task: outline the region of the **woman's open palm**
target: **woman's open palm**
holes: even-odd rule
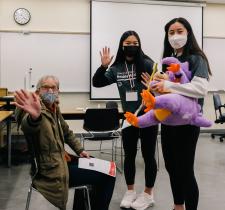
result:
[[[108,67],[111,62],[113,58],[114,57],[110,55],[110,48],[108,47],[106,47],[101,50],[103,51],[100,51],[101,60],[102,66],[107,67]]]

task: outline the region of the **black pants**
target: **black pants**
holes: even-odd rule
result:
[[[78,168],[77,164],[73,163],[69,163],[68,165],[69,171],[69,183],[70,187],[81,185],[90,185],[92,186],[92,190],[94,193],[92,191],[91,201],[91,206],[92,210],[108,210],[111,199],[113,193],[115,182],[115,178],[109,176],[102,173],[91,170],[89,170]],[[83,203],[81,203],[81,207],[77,207],[77,210],[82,210]],[[79,201],[82,202],[84,201]]]
[[[136,169],[135,164],[135,160],[137,152],[137,146],[138,140],[140,137],[141,143],[141,148],[142,154],[145,164],[145,183],[146,187],[153,187],[155,182],[157,171],[157,166],[155,158],[155,148],[157,139],[158,127],[159,126],[153,126],[145,128],[138,128],[131,126],[124,129],[123,129],[122,133],[122,137],[123,145],[125,153],[124,166],[124,171],[126,183],[128,185],[133,185],[135,182],[135,175]]]
[[[164,158],[166,168],[169,174],[170,182],[174,200],[174,204],[179,205],[185,204],[186,210],[197,210],[199,194],[198,186],[195,178],[194,169],[194,162],[195,156],[196,146],[200,131],[199,127],[189,125],[177,126],[171,126],[161,125],[161,134],[162,150]]]

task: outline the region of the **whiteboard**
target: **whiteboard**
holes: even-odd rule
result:
[[[203,49],[208,59],[209,63],[212,73],[212,77],[210,77],[209,86],[209,90],[212,91],[216,91],[225,90],[225,78],[224,74],[225,60],[225,38],[204,38],[203,41]]]
[[[202,6],[190,6],[158,5],[154,5],[139,3],[102,2],[92,1],[91,10],[91,78],[101,63],[99,52],[104,46],[109,46],[111,50],[112,55],[116,56],[120,38],[123,33],[128,30],[134,30],[139,34],[141,41],[143,51],[155,61],[159,63],[162,57],[164,34],[164,27],[167,22],[176,17],[184,17],[190,22],[199,45],[202,46]],[[114,84],[103,88],[96,88],[91,85],[91,99],[118,99],[119,95],[116,84]]]
[[[0,33],[0,83],[1,87],[6,87],[11,91],[23,88],[31,88],[24,84],[27,84],[29,79],[30,85],[36,85],[37,81],[44,75],[54,75],[58,77],[60,81],[60,90],[63,92],[90,92],[90,35],[76,34],[57,34],[35,33],[26,34],[20,33]],[[31,75],[29,73],[29,68],[32,68]]]

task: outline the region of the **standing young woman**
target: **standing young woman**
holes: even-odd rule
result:
[[[194,163],[196,146],[201,128],[195,126],[189,125],[174,126],[162,125],[161,128],[161,133],[162,149],[166,168],[169,174],[174,201],[174,210],[197,210],[199,194],[198,186],[195,178],[194,169]],[[182,84],[165,81],[161,81],[154,86],[154,90],[160,91],[169,90],[173,93],[177,93],[182,95],[199,99],[199,104],[203,106],[203,98],[207,93],[208,80],[211,73],[207,58],[198,45],[189,22],[183,18],[175,18],[166,24],[165,29],[164,50],[163,57],[175,56],[178,63],[188,61],[190,70],[192,74],[192,78],[190,83]],[[163,69],[165,69],[164,65]]]
[[[143,72],[147,72],[151,74],[153,65],[153,61],[143,53],[139,36],[135,31],[127,31],[121,37],[117,54],[114,63],[109,67],[110,64],[113,58],[110,54],[110,49],[106,47],[100,52],[101,60],[101,66],[97,70],[93,78],[93,87],[101,87],[116,83],[118,88],[121,100],[122,106],[124,112],[129,111],[133,113],[136,111],[142,102],[140,95],[140,93],[145,86],[141,83],[141,76]],[[154,126],[140,129],[132,126],[125,128],[122,132],[122,140],[125,153],[124,168],[125,178],[128,190],[126,192],[121,202],[120,207],[126,208],[141,209],[143,210],[154,204],[153,193],[153,189],[157,172],[157,167],[155,157],[155,149],[158,130],[158,126]],[[139,137],[141,141],[141,149],[145,164],[145,187],[144,192],[137,196],[136,192],[134,188],[136,167],[135,166],[135,160],[137,152],[137,145]],[[142,112],[139,114],[143,114],[143,110]]]

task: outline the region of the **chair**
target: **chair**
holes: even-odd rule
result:
[[[107,101],[106,104],[106,108],[114,108],[118,109],[118,105],[116,101]]]
[[[88,110],[87,108],[84,118],[83,129],[87,131],[86,133],[81,133],[81,138],[83,142],[83,146],[85,141],[85,140],[94,141],[108,141],[106,140],[112,141],[111,154],[111,161],[115,161],[116,154],[114,150],[116,143],[116,139],[120,138],[120,134],[118,130],[120,128],[119,117],[119,113],[117,108],[89,108]],[[101,151],[101,146],[100,147],[97,151]],[[91,151],[96,151],[96,148],[95,150],[88,150]],[[121,170],[118,167],[119,171]]]
[[[222,107],[223,109],[225,108],[225,104],[222,105],[220,95],[216,93],[213,94],[213,99],[215,112],[216,118],[215,123],[219,124],[217,123],[223,124],[225,121],[225,112],[222,112]],[[212,133],[211,136],[214,140],[215,136],[220,136],[220,142],[223,142],[223,140],[225,137],[225,130],[224,132],[216,133]]]
[[[32,169],[31,182],[28,191],[27,197],[25,210],[29,210],[32,193],[33,190],[37,190],[36,189],[33,184],[33,183],[35,179],[38,174],[39,170],[38,167],[38,163],[36,155],[36,151],[32,142],[27,138],[26,137],[27,142],[31,157],[31,165]],[[74,189],[74,202],[76,198],[76,190],[83,190],[83,196],[85,199],[85,206],[86,210],[91,210],[91,205],[89,193],[89,189],[88,186],[84,185],[80,186],[72,187],[70,187],[70,189]],[[73,205],[73,209],[75,209],[74,207],[74,203]]]
[[[76,198],[76,192],[77,190],[81,190],[83,191],[83,195],[81,199],[84,198],[85,203],[84,204],[86,210],[91,210],[91,203],[90,198],[89,187],[86,185],[81,185],[83,186],[79,186],[73,187],[74,191],[74,202]],[[73,209],[75,210],[77,209],[75,205],[75,202],[73,205]],[[78,198],[80,197],[78,193]]]

